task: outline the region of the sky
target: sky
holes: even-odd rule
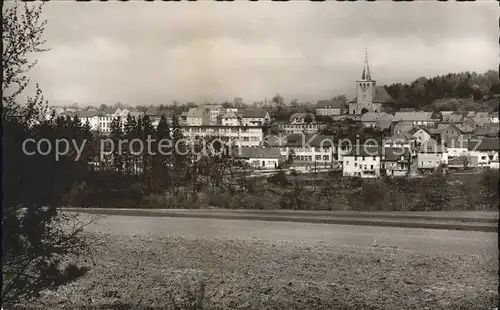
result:
[[[175,99],[179,102],[193,101],[197,103],[231,101],[236,97],[242,97],[246,103],[269,100],[279,92],[288,103],[293,98],[312,102],[342,94],[355,97],[355,81],[360,78],[367,48],[372,78],[380,85],[398,82],[409,82],[421,76],[430,77],[451,72],[474,71],[479,73],[498,68],[499,52],[498,4],[495,0],[469,3],[423,1],[419,3],[396,3],[388,1],[367,2],[323,2],[293,1],[282,3],[238,1],[227,3],[201,0],[196,2],[98,2],[50,1],[45,6],[43,15],[48,19],[45,35],[50,51],[38,55],[38,64],[30,74],[33,81],[39,83],[49,103],[56,105],[75,102],[81,105],[113,104],[119,101],[126,105],[171,104]]]

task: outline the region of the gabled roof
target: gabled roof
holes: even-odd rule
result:
[[[389,138],[385,139],[385,142],[391,143],[404,144],[408,143],[409,141],[408,137],[403,133],[399,133],[401,134],[396,134],[392,136]]]
[[[428,121],[432,120],[432,112],[396,112],[393,119],[395,121]]]
[[[96,111],[80,111],[76,112],[76,116],[77,114],[79,118],[87,118],[92,117],[99,116],[100,113]]]
[[[364,144],[360,145],[354,145],[350,150],[344,157],[347,156],[368,156],[366,157],[375,156],[380,156],[382,149],[380,146]]]
[[[379,119],[376,124],[376,127],[380,128],[381,130],[390,129],[392,124],[392,120],[390,119]]]
[[[446,148],[444,145],[440,144],[435,140],[433,139],[431,139],[426,142],[422,144],[420,148],[419,153],[444,153],[446,152]]]
[[[468,140],[466,140],[460,137],[447,137],[446,139],[445,137],[444,145],[448,148],[468,148]]]
[[[375,94],[373,98],[373,103],[395,103],[396,101],[391,97],[383,86],[376,86],[375,89]],[[357,101],[357,97],[353,98],[349,103],[356,103]]]
[[[373,112],[366,112],[368,113],[364,113],[361,117],[361,122],[376,122],[381,119],[387,119],[392,120],[392,115],[382,112],[381,113]]]
[[[397,133],[398,132],[409,132],[414,126],[412,122],[409,122],[401,121],[397,123],[396,123],[393,128],[393,132]]]
[[[343,101],[336,99],[338,100],[329,99],[331,100],[319,100],[316,105],[317,110],[319,108],[342,108],[343,106]]]
[[[233,155],[237,158],[271,158],[280,159],[281,157],[280,149],[278,148],[273,148],[251,147],[236,147],[231,151],[233,151]]]
[[[482,139],[478,138],[470,138],[468,144],[468,149],[470,150],[485,151],[499,151],[499,139],[497,138],[486,138]]]
[[[187,117],[203,117],[205,112],[202,108],[194,107],[196,108],[190,108],[187,113]]]
[[[443,114],[443,122],[452,123],[462,123],[465,117],[463,115],[459,114],[456,114],[452,113],[450,114]]]
[[[335,140],[335,136],[323,135],[311,135],[294,134],[286,136],[286,145],[294,147],[304,147],[307,145],[313,147],[330,147],[334,145]]]
[[[402,160],[407,161],[412,157],[408,148],[400,147],[385,147],[383,148],[382,157],[381,161],[400,161]]]
[[[240,117],[239,115],[232,111],[228,111],[224,113],[221,117],[222,118],[231,118],[235,119],[233,118],[239,119]]]
[[[267,113],[269,112],[265,109],[244,109],[240,111],[239,114],[242,118],[265,118]]]
[[[477,136],[498,136],[499,132],[499,124],[497,123],[487,123],[489,124],[484,124],[483,127],[480,127],[475,130],[474,133]]]

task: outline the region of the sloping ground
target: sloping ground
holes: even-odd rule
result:
[[[416,309],[490,309],[498,304],[498,258],[492,253],[461,254],[376,246],[371,247],[333,246],[318,242],[283,242],[217,240],[190,240],[172,236],[156,234],[112,234],[98,233],[102,243],[98,249],[95,264],[86,276],[54,292],[46,292],[42,298],[31,304],[31,308],[102,309],[176,309],[173,304],[188,309]]]

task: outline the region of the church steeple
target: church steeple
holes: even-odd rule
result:
[[[361,79],[364,80],[371,81],[371,77],[369,67],[367,52],[367,49],[365,49],[365,60],[364,67]]]

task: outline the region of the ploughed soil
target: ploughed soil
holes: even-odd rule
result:
[[[93,234],[99,241],[93,261],[82,261],[79,265],[91,267],[89,271],[81,278],[54,291],[43,292],[42,296],[29,304],[20,305],[15,308],[47,309],[272,309],[491,309],[498,305],[498,260],[493,253],[489,255],[457,254],[376,246],[368,247],[333,246],[319,242],[275,241],[243,240],[239,241],[215,239],[207,240],[191,240],[180,237],[151,234],[124,235],[99,232]]]

